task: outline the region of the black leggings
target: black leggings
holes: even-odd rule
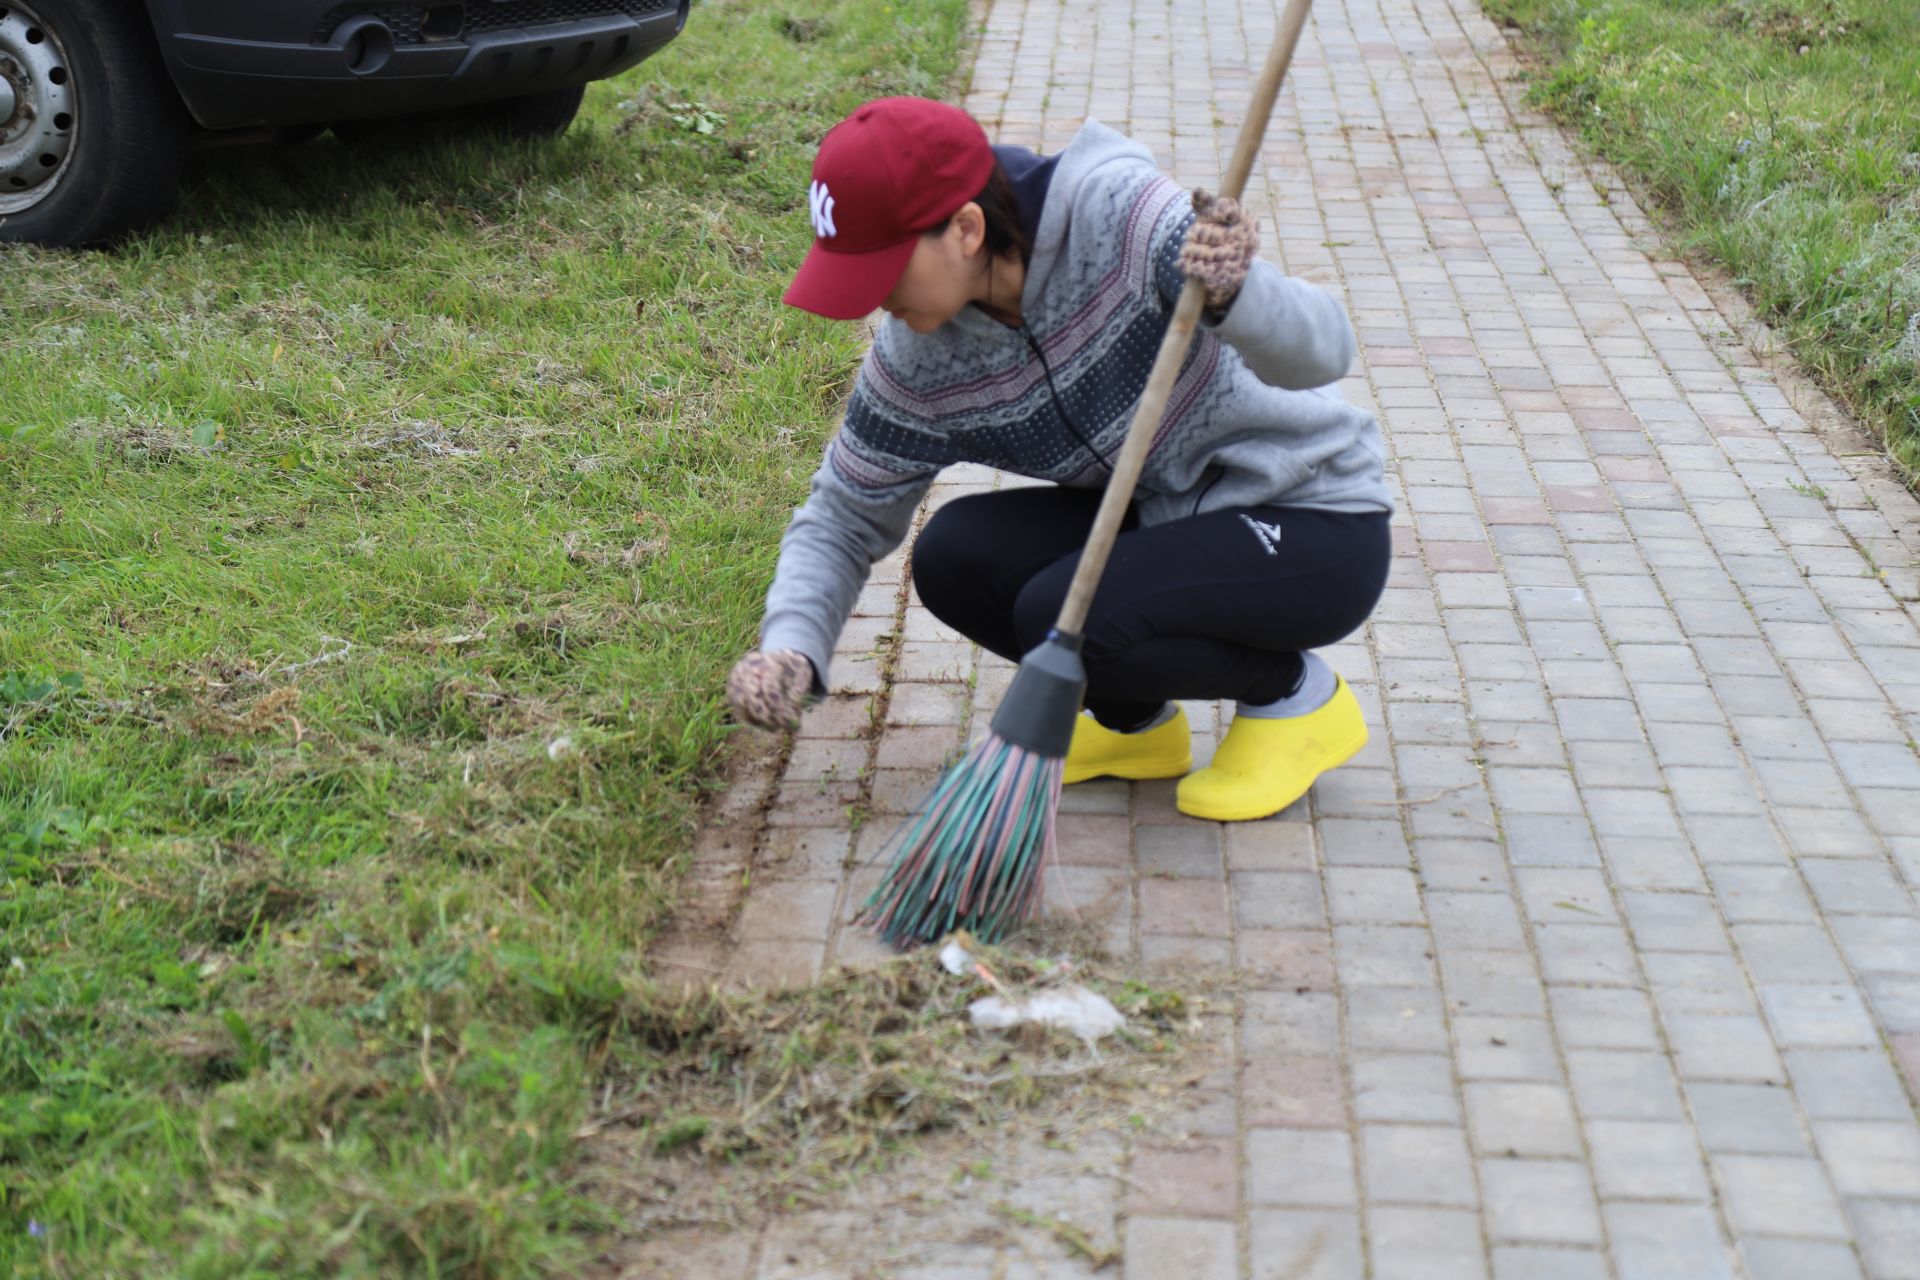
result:
[[[1102,724],[1116,729],[1136,728],[1171,699],[1274,701],[1291,694],[1302,676],[1302,651],[1334,643],[1362,625],[1384,589],[1392,551],[1386,513],[1349,514],[1271,506],[1222,510],[1141,528],[1131,512],[1097,591],[1084,636],[1089,708]],[[912,578],[921,600],[941,621],[1000,656],[1015,661],[1042,641],[1054,624],[1100,499],[1100,492],[1039,486],[960,498],[937,510],[912,548]]]

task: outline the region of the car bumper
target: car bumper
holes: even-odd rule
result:
[[[465,6],[476,13],[472,27],[447,36],[422,35],[418,23],[403,16],[427,10],[372,4],[356,14],[357,6],[273,5],[289,29],[247,35],[309,33],[306,41],[201,34],[191,28],[160,31],[161,43],[182,96],[195,119],[209,129],[314,123],[408,114],[569,87],[617,74],[639,63],[677,36],[684,24],[690,0],[627,0],[605,6],[622,10],[528,25],[499,25],[500,18],[522,12],[537,15],[592,8],[592,4],[542,5],[486,1]]]

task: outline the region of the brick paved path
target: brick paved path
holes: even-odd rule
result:
[[[1344,296],[1364,349],[1347,391],[1382,415],[1402,500],[1391,586],[1368,630],[1327,653],[1358,691],[1376,735],[1363,755],[1273,822],[1222,827],[1179,817],[1168,784],[1070,789],[1060,889],[1130,958],[1229,964],[1255,976],[1237,1011],[1225,1095],[1172,1142],[1068,1183],[1067,1210],[1125,1247],[1127,1277],[1811,1278],[1920,1277],[1920,922],[1912,892],[1920,882],[1920,511],[1817,395],[1755,352],[1767,341],[1658,250],[1633,202],[1519,105],[1505,41],[1468,0],[1319,0],[1250,192],[1276,261]],[[909,599],[898,556],[881,566],[841,647],[843,695],[810,713],[783,777],[742,781],[737,812],[778,788],[764,831],[717,830],[703,843],[695,899],[717,910],[754,864],[732,947],[669,942],[666,958],[747,979],[793,980],[874,948],[841,922],[873,881],[875,845],[1002,693],[1010,667],[978,656]],[[1262,0],[994,0],[967,104],[1001,139],[1057,149],[1089,114],[1134,134],[1189,184],[1216,180],[1279,4]],[[949,1243],[893,1275],[1075,1275],[1077,1263]],[[846,1274],[770,1242],[730,1241],[732,1267],[762,1277]],[[931,504],[1010,479],[950,472]],[[1205,761],[1221,709],[1193,706]],[[846,832],[849,803],[875,814],[856,840]],[[857,735],[878,715],[877,748]]]

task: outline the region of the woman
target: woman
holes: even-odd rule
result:
[[[739,717],[768,728],[794,723],[807,696],[825,693],[831,651],[873,562],[898,546],[939,469],[966,460],[1055,483],[957,499],[941,508],[918,535],[911,570],[921,601],[947,625],[1011,661],[1040,643],[1052,625],[1181,287],[1190,274],[1206,286],[1207,308],[1084,630],[1088,693],[1065,766],[1065,779],[1179,777],[1177,807],[1196,818],[1244,821],[1277,813],[1364,745],[1368,734],[1353,692],[1313,651],[1356,630],[1377,602],[1389,568],[1391,502],[1378,424],[1333,387],[1354,358],[1352,326],[1330,295],[1257,259],[1258,225],[1232,202],[1187,194],[1158,172],[1147,149],[1092,121],[1055,157],[990,144],[979,125],[953,106],[900,97],[866,104],[824,138],[809,191],[816,241],[784,300],[827,317],[850,320],[886,310],[837,434],[784,538],[758,650],[739,661],[728,684]],[[1191,772],[1190,730],[1178,699],[1236,699],[1237,713],[1209,768]]]

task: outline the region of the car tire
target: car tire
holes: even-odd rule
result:
[[[153,31],[138,0],[0,0],[0,107],[5,109],[0,128],[0,241],[28,241],[55,246],[89,246],[107,242],[152,223],[169,211],[177,197],[188,126],[187,116],[161,62]]]

